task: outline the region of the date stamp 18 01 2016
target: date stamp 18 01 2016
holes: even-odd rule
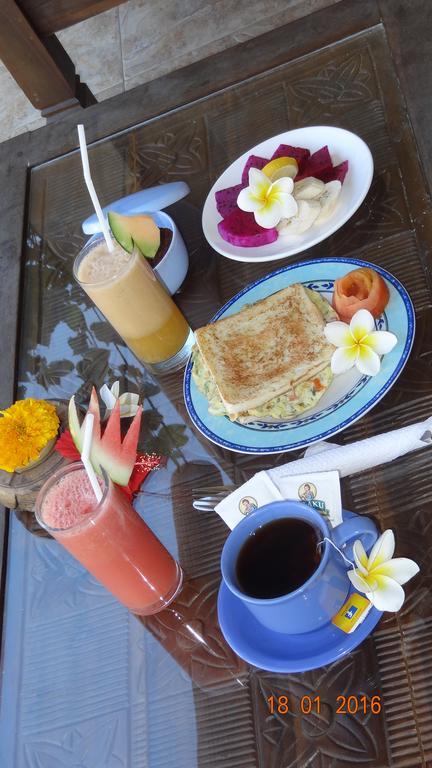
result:
[[[381,698],[378,694],[371,697],[364,695],[359,696],[355,695],[340,695],[336,697],[335,706],[335,714],[348,715],[354,715],[358,713],[377,715],[381,713]],[[300,712],[305,715],[315,714],[319,715],[321,711],[321,698],[319,695],[313,696],[305,695],[298,700],[295,711]],[[275,714],[284,715],[294,711],[294,707],[291,708],[290,702],[288,696],[284,695],[278,696],[268,696],[267,701],[270,714]]]

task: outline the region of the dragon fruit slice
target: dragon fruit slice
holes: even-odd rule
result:
[[[278,237],[278,232],[276,228],[266,229],[257,224],[252,213],[245,212],[237,208],[218,224],[218,229],[222,238],[233,245],[243,247],[250,247],[266,245],[275,241]]]
[[[253,167],[260,170],[269,162],[268,159],[253,155],[250,155],[248,158],[243,170],[241,181],[242,186],[248,186],[249,182],[249,169]]]
[[[349,163],[347,159],[338,165],[327,171],[321,173],[320,178],[325,183],[336,180],[341,182],[342,185],[343,183],[349,168]]]
[[[102,435],[99,404],[96,391],[93,387],[88,412],[93,414],[94,420],[92,446],[90,458],[95,471],[100,475],[102,466],[112,480],[119,485],[127,486],[134,467],[140,430],[142,411],[142,406],[140,406],[122,442],[120,426],[120,404],[118,399],[109,418]],[[79,419],[74,397],[69,401],[69,429],[76,448],[81,453],[83,442],[85,417],[81,425]]]
[[[298,169],[298,174],[302,173],[304,167],[307,161],[310,156],[310,152],[307,148],[295,147],[281,143],[273,154],[271,158],[272,160],[281,157],[293,157],[297,162],[299,170]]]
[[[239,193],[243,187],[242,183],[237,185],[216,191],[215,196],[217,209],[220,215],[224,218],[228,216],[233,210],[237,208],[237,200]]]
[[[333,169],[333,163],[327,146],[324,146],[309,157],[301,173],[297,174],[296,181],[311,176],[322,180],[321,175],[330,171]]]

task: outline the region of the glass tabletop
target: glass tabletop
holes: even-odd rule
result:
[[[136,509],[181,563],[187,575],[186,586],[174,604],[156,617],[140,619],[128,613],[54,541],[34,535],[13,516],[9,544],[0,738],[2,765],[36,768],[205,768],[343,768],[357,764],[414,768],[432,760],[431,685],[430,508],[432,493],[427,450],[343,481],[344,507],[375,517],[381,528],[395,529],[398,555],[416,558],[422,570],[414,585],[407,585],[407,600],[397,616],[386,614],[365,642],[342,660],[312,672],[292,675],[271,674],[248,666],[226,645],[218,625],[216,603],[220,581],[219,560],[228,529],[215,513],[201,513],[192,508],[192,493],[209,486],[243,482],[258,470],[286,462],[293,454],[267,457],[236,454],[213,445],[192,426],[184,406],[181,372],[156,380],[148,374],[72,279],[72,260],[84,241],[80,223],[92,212],[77,151],[30,170],[17,395],[66,399],[76,392],[86,402],[91,386],[119,379],[123,388],[141,393],[145,406],[140,448],[167,456],[166,468],[151,473],[136,499]],[[168,209],[183,234],[191,260],[187,278],[175,298],[194,329],[208,321],[218,308],[246,284],[293,260],[264,264],[238,263],[217,255],[207,244],[201,230],[201,207],[214,180],[234,158],[260,141],[290,128],[316,124],[338,125],[358,133],[370,146],[376,164],[373,185],[363,205],[341,230],[300,257],[354,256],[382,265],[402,282],[413,299],[417,317],[416,343],[406,369],[393,388],[373,410],[337,438],[348,442],[428,417],[431,411],[431,297],[427,239],[418,222],[427,202],[421,168],[383,30],[380,26],[93,145],[89,151],[91,169],[103,205],[147,186],[180,179],[190,184],[190,196]],[[346,710],[342,698],[379,696],[382,706],[379,713]],[[288,696],[289,711],[271,713],[270,697]],[[320,696],[321,711],[302,712],[301,699]]]

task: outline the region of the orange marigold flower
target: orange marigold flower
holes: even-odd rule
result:
[[[57,434],[59,426],[59,419],[54,405],[45,401],[30,398],[18,401],[8,408],[0,412],[0,469],[10,472],[14,472],[18,468],[25,466],[38,459],[41,452]]]

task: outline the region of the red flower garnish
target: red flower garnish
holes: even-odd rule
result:
[[[136,460],[134,466],[128,485],[124,486],[116,485],[131,501],[133,496],[140,488],[147,475],[152,471],[166,464],[166,459],[155,454],[143,454],[137,453]],[[74,443],[69,430],[65,430],[56,442],[55,449],[65,458],[74,461],[79,461],[81,457]]]
[[[139,454],[138,452],[136,460],[129,482],[127,486],[118,486],[127,496],[131,500],[133,496],[140,488],[143,482],[149,473],[164,464],[162,457],[154,454]]]
[[[69,430],[65,430],[57,441],[55,445],[55,450],[59,453],[65,458],[75,461],[80,461],[80,454],[75,445]]]

